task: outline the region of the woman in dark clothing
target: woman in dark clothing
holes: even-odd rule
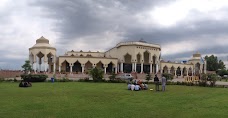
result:
[[[154,80],[154,81],[156,88],[155,87],[156,91],[159,91],[159,77],[158,79],[157,75],[155,75]]]

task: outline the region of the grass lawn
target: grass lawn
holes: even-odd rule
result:
[[[29,88],[19,88],[18,83],[0,82],[0,118],[11,118],[22,117],[31,118],[35,117],[42,118],[61,118],[65,117],[84,118],[125,118],[216,118],[228,118],[228,88],[218,88],[196,87],[185,86],[169,85],[166,92],[158,92],[146,90],[144,91],[134,91],[126,90],[127,86],[126,84],[118,83],[117,84],[111,83],[94,83],[78,82],[46,83],[48,82],[40,83],[33,83],[33,86]],[[154,88],[154,85],[149,85],[149,88]]]

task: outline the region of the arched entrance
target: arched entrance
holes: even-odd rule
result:
[[[48,72],[53,72],[53,67],[54,65],[53,61],[54,63],[54,55],[52,53],[48,53],[50,54],[47,54],[48,64]]]
[[[200,75],[200,63],[196,63],[195,66],[195,75],[198,76]]]
[[[163,67],[163,72],[161,73],[168,73],[168,67],[166,66]]]
[[[188,76],[193,76],[192,73],[193,72],[191,66],[188,71]]]
[[[73,66],[72,69],[72,71],[78,73],[78,72],[82,72],[82,70],[81,63],[78,61],[76,61]]]
[[[181,76],[181,68],[179,66],[176,71],[176,75],[179,76]]]
[[[41,72],[46,70],[44,68],[43,70],[41,66],[44,61],[44,54],[41,52],[40,52],[36,55],[38,58],[38,59],[39,66],[38,71]]]
[[[170,72],[172,75],[175,75],[175,69],[172,65]]]
[[[88,73],[88,70],[93,68],[93,64],[89,61],[88,60],[85,64],[85,73]]]
[[[100,69],[104,69],[103,63],[100,61],[96,64],[96,67]]]
[[[146,73],[150,73],[150,66],[149,62],[150,58],[150,53],[147,51],[145,51],[143,55],[144,55],[143,61],[144,60],[143,68],[143,72]]]
[[[186,76],[187,76],[187,71],[186,67],[184,67],[182,72],[184,73],[181,75]]]
[[[66,72],[70,72],[70,64],[65,60],[62,64],[63,67],[66,67],[61,71]]]
[[[107,74],[110,74],[115,72],[114,67],[113,69],[114,65],[111,61],[108,65],[108,67],[106,69]]]
[[[124,66],[124,70],[123,68],[124,73],[128,73],[132,72],[132,66],[131,62],[132,56],[131,55],[127,53],[124,57],[124,61],[125,61],[123,65]]]

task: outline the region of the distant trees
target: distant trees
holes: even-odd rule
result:
[[[212,71],[216,71],[220,69],[223,70],[221,69],[225,69],[225,65],[223,61],[221,60],[218,61],[218,60],[217,56],[211,55],[212,56],[207,56],[206,54],[205,59],[207,62],[207,70]]]

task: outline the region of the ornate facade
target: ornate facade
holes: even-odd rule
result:
[[[141,41],[127,42],[122,42],[117,44],[116,46],[105,52],[95,52],[87,51],[89,52],[79,51],[74,51],[74,50],[66,52],[66,54],[56,57],[56,49],[49,44],[49,40],[43,37],[36,40],[36,44],[33,47],[29,48],[29,58],[33,68],[35,72],[39,71],[50,72],[57,72],[62,73],[60,72],[79,73],[87,73],[88,69],[97,67],[104,70],[105,74],[114,72],[115,73],[129,73],[133,72],[142,73],[150,73],[154,74],[159,73],[171,73],[175,75],[192,75],[201,73],[206,71],[206,65],[204,60],[201,64],[202,59],[200,54],[194,54],[192,59],[185,63],[176,63],[160,61],[161,51],[161,46],[157,44],[153,44]],[[44,68],[41,67],[43,64]]]

